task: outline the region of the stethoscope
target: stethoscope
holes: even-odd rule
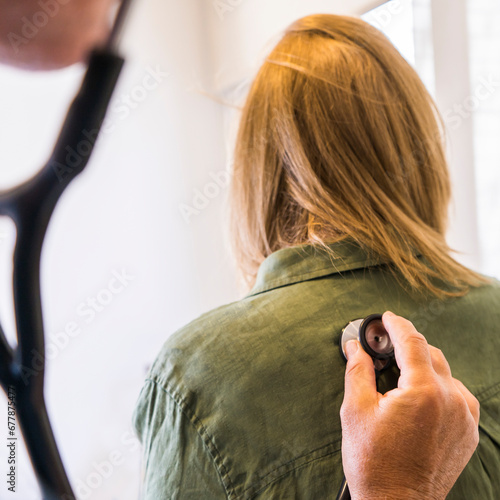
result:
[[[389,335],[383,324],[381,314],[371,314],[365,318],[354,320],[348,323],[342,331],[340,338],[340,349],[343,356],[347,361],[345,347],[348,341],[355,340],[359,341],[362,347],[372,358],[377,378],[381,372],[390,366],[394,357],[394,348]],[[350,500],[351,498],[345,475],[341,487],[337,496],[337,500]]]
[[[111,34],[105,47],[92,53],[82,85],[69,110],[52,154],[46,165],[32,178],[20,185],[9,190],[0,192],[0,215],[9,216],[15,224],[17,233],[13,259],[13,289],[17,344],[13,348],[7,340],[0,325],[0,383],[9,400],[9,408],[14,412],[25,442],[44,500],[75,500],[54,436],[47,411],[44,396],[45,348],[40,291],[40,256],[45,233],[55,206],[67,186],[86,167],[98,137],[107,109],[125,60],[116,54],[119,38],[132,0],[122,0],[116,16]],[[66,162],[68,148],[81,153],[77,164]]]

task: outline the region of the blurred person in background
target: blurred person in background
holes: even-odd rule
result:
[[[84,60],[91,49],[105,41],[109,33],[114,7],[118,4],[116,0],[0,0],[0,62],[32,70],[44,70],[59,69]]]

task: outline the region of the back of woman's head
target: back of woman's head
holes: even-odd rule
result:
[[[443,144],[443,132],[435,105],[417,74],[382,33],[360,19],[331,15],[315,15],[301,19],[291,26],[263,64],[252,86],[243,112],[236,147],[231,196],[232,232],[237,259],[248,282],[252,281],[261,262],[275,250],[308,242],[322,246],[346,238],[354,240],[369,252],[392,264],[391,268],[400,279],[414,289],[433,293],[438,296],[463,294],[469,286],[481,283],[479,276],[451,259],[445,240],[450,184]]]

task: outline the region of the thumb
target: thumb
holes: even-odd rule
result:
[[[346,343],[346,352],[348,359],[345,376],[345,384],[344,405],[357,407],[362,404],[373,405],[377,400],[377,392],[375,371],[373,361],[370,355],[365,352],[358,341],[353,340]]]

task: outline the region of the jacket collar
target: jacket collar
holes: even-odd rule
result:
[[[382,260],[378,257],[371,255],[352,240],[344,240],[327,245],[333,253],[327,252],[324,248],[314,245],[301,245],[283,249],[276,251],[264,260],[259,269],[255,285],[247,296],[253,296],[277,288],[338,273],[375,266],[383,264]]]

